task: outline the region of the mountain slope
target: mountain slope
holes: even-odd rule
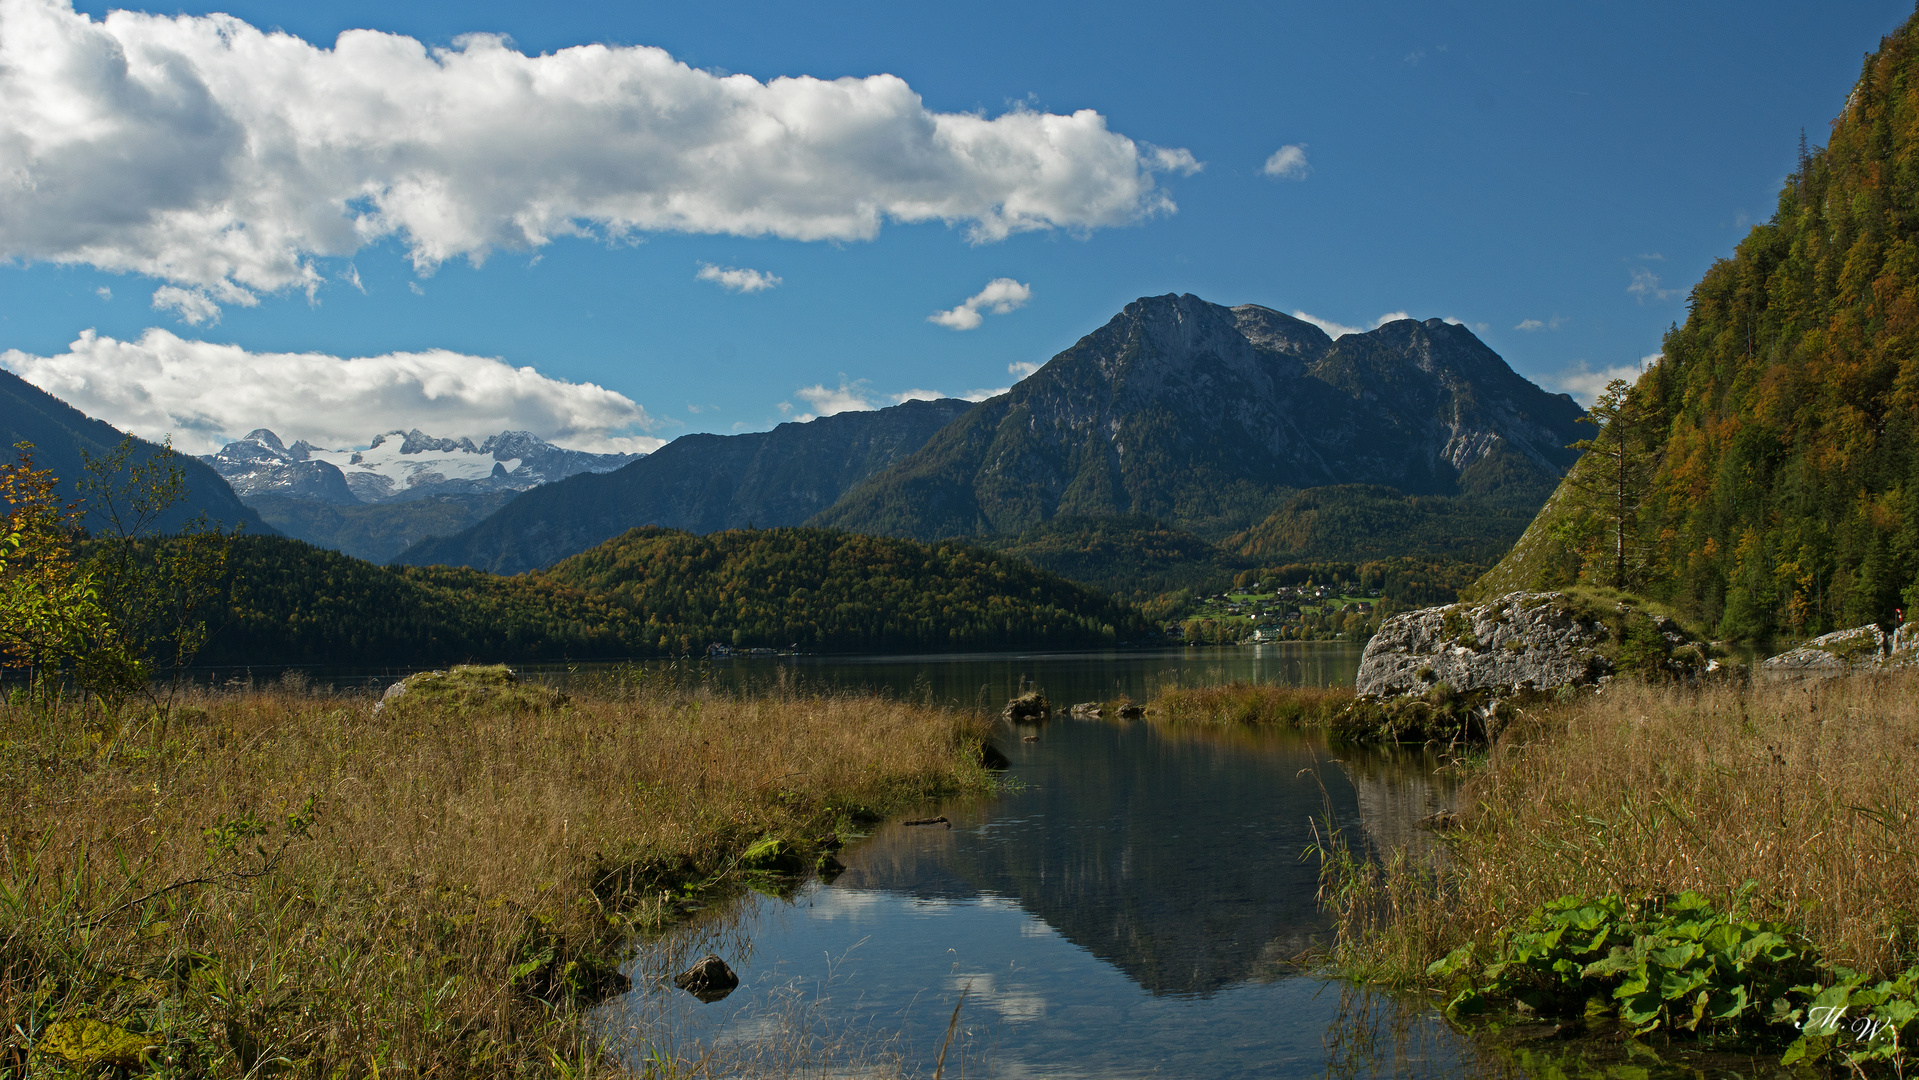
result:
[[[275,493],[249,495],[245,501],[268,523],[284,535],[375,563],[387,563],[421,540],[450,535],[474,525],[500,509],[518,493],[509,490],[496,492],[434,495],[376,503],[342,503]]]
[[[468,566],[505,574],[544,567],[638,526],[655,525],[697,533],[745,527],[796,525],[828,506],[849,487],[923,445],[929,437],[973,405],[956,399],[913,401],[877,411],[843,413],[803,423],[786,423],[766,432],[727,436],[701,434],[684,436],[639,461],[611,473],[577,476],[524,493],[489,518],[458,534],[415,544],[396,560],[409,565],[438,564]]]
[[[1458,494],[1521,478],[1540,500],[1577,455],[1563,447],[1580,434],[1573,425],[1583,411],[1566,396],[1548,394],[1516,374],[1467,330],[1436,320],[1403,320],[1335,342],[1315,326],[1259,306],[1223,307],[1190,295],[1142,298],[1000,397],[985,402],[900,463],[857,486],[813,523],[863,532],[923,538],[1017,532],[1056,516],[1148,515],[1215,539],[1261,521],[1295,489],[1347,483],[1383,484],[1410,494]]]
[[[1253,564],[1235,557],[1194,535],[1145,517],[1058,517],[1018,533],[975,539],[978,546],[1015,556],[1051,573],[1138,602],[1181,589],[1200,591],[1226,589],[1237,572]]]
[[[1628,490],[1625,538],[1628,587],[1665,601],[1725,636],[1760,639],[1779,633],[1798,635],[1895,618],[1895,609],[1919,603],[1919,280],[1919,39],[1911,19],[1871,55],[1824,148],[1805,155],[1783,188],[1774,218],[1752,229],[1730,258],[1716,263],[1692,291],[1689,319],[1665,338],[1663,358],[1632,387],[1622,422],[1609,431],[1649,465],[1645,480]],[[1616,517],[1573,484],[1597,480],[1601,459],[1589,458],[1556,494],[1512,552],[1478,584],[1482,593],[1592,579],[1610,585],[1620,548]]]
[[[14,458],[13,446],[21,441],[32,442],[35,468],[50,470],[60,481],[60,497],[71,502],[80,498],[75,482],[85,474],[85,455],[99,459],[115,450],[126,436],[122,431],[90,417],[11,373],[0,369],[0,451],[10,463]],[[174,531],[203,511],[209,520],[229,529],[239,526],[254,534],[273,533],[255,512],[243,505],[223,479],[215,471],[197,459],[176,453],[172,457],[185,474],[187,497],[155,523],[158,531]],[[160,446],[140,440],[133,462],[147,461],[163,451]],[[98,529],[102,523],[90,518],[89,526]]]

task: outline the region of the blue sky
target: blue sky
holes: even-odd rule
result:
[[[478,436],[511,424],[585,447],[641,446],[691,431],[733,432],[925,390],[957,395],[1003,388],[1141,295],[1188,291],[1224,304],[1256,303],[1362,329],[1386,313],[1459,319],[1542,386],[1579,391],[1654,352],[1700,273],[1770,211],[1803,129],[1816,145],[1877,41],[1911,12],[1906,3],[1518,4],[752,4],[715,5],[254,3],[145,9],[179,19],[105,21],[105,5],[0,0],[0,50],[35,62],[0,79],[0,173],[29,179],[0,190],[0,363],[108,420],[200,450],[261,424],[317,442],[360,445],[391,425]],[[721,91],[786,109],[799,83],[745,88],[727,77],[904,80],[851,84],[844,108],[884,110],[873,135],[840,138],[833,86],[811,83],[793,142],[762,153],[763,116],[716,149],[696,119],[624,143],[616,130],[641,99],[671,111]],[[511,49],[533,57],[595,42],[616,47],[597,59],[572,52],[569,112],[547,114],[530,105],[554,65],[493,64],[507,88],[475,105],[471,81],[448,89],[431,50]],[[1025,151],[1047,123],[1067,181],[1021,179],[980,154],[958,163],[907,144],[935,122]],[[388,34],[353,53],[353,76],[385,96],[354,114],[334,39],[355,28]],[[138,107],[98,59],[114,34],[130,60]],[[660,48],[691,71],[638,64],[628,46]],[[680,186],[660,195],[648,155],[674,160]],[[240,26],[292,34],[248,52]],[[408,164],[428,156],[433,180],[408,187]],[[932,322],[1006,278],[972,310]],[[472,33],[505,35],[511,44],[474,45]]]

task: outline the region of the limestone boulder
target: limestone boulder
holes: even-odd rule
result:
[[[1513,593],[1479,605],[1457,604],[1408,612],[1386,620],[1364,649],[1356,682],[1358,695],[1384,697],[1423,693],[1440,681],[1463,693],[1486,689],[1502,692],[1528,687],[1541,690],[1589,683],[1612,673],[1612,666],[1599,651],[1613,635],[1603,620],[1581,617],[1581,613],[1555,593]]]
[[[1889,634],[1875,624],[1836,631],[1817,637],[1798,647],[1762,661],[1760,667],[1766,675],[1791,677],[1817,677],[1883,669],[1919,667],[1919,631],[1912,625],[1904,625]]]

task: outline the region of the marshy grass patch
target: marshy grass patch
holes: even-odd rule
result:
[[[255,690],[197,692],[177,706],[109,722],[75,703],[16,698],[0,707],[0,1017],[0,1075],[136,1068],[180,1076],[305,1075],[348,1078],[400,1072],[466,1076],[622,1074],[631,1065],[587,1025],[592,1005],[626,986],[620,969],[636,942],[739,890],[803,870],[861,824],[946,793],[989,785],[978,759],[989,719],[870,696],[770,692],[743,698],[656,680],[609,683],[562,695],[494,668],[416,682],[376,715],[373,697],[315,692],[293,680]],[[772,840],[781,858],[747,857]]]
[[[1213,686],[1169,689],[1154,699],[1146,715],[1172,724],[1208,724],[1305,727],[1328,724],[1355,699],[1352,687],[1311,687],[1240,682]]]

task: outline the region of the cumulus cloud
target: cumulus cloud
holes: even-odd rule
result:
[[[1304,180],[1312,171],[1306,155],[1306,143],[1284,145],[1267,158],[1261,170],[1263,175],[1280,179]]]
[[[1515,330],[1526,332],[1536,332],[1542,330],[1550,330],[1555,331],[1561,328],[1568,321],[1563,317],[1556,314],[1547,320],[1531,319],[1525,319],[1514,326]]]
[[[777,406],[780,412],[798,422],[803,422],[848,411],[868,411],[916,400],[937,400],[953,397],[976,402],[1007,392],[1010,388],[978,389],[967,393],[951,395],[935,389],[916,388],[898,392],[875,392],[867,379],[848,381],[843,379],[836,388],[821,384],[800,388],[794,393],[809,406],[803,410],[789,402],[782,402]]]
[[[1386,313],[1373,320],[1370,326],[1362,327],[1345,325],[1332,320],[1321,318],[1300,310],[1296,310],[1292,313],[1293,317],[1318,327],[1335,339],[1350,334],[1364,333],[1392,322],[1410,318],[1409,314],[1403,310]],[[1444,321],[1462,325],[1458,320],[1449,318]]]
[[[658,48],[586,45],[528,57],[496,35],[465,35],[446,48],[371,29],[343,32],[328,49],[224,15],[170,17],[115,10],[97,21],[61,0],[0,0],[0,256],[146,274],[213,304],[247,303],[260,292],[319,288],[324,276],[314,263],[390,239],[404,246],[420,274],[458,256],[479,262],[497,248],[533,250],[560,236],[667,231],[843,241],[874,238],[884,222],[946,221],[982,243],[1025,231],[1114,227],[1175,210],[1154,176],[1199,168],[1189,151],[1151,147],[1110,130],[1100,113],[1047,114],[1020,107],[996,117],[931,111],[903,79],[721,76],[689,67]]]
[[[779,276],[752,269],[727,267],[722,268],[710,263],[703,263],[695,278],[699,280],[714,282],[729,291],[737,293],[752,293],[772,288],[781,284],[783,279]]]
[[[1031,287],[1010,278],[997,278],[988,283],[985,288],[953,309],[938,312],[928,317],[927,321],[959,331],[976,329],[982,322],[982,309],[995,314],[1005,314],[1024,306],[1031,298]]]
[[[602,452],[652,450],[663,441],[643,434],[655,426],[643,408],[625,396],[592,384],[567,382],[498,360],[441,350],[347,358],[318,353],[266,353],[179,337],[165,329],[151,328],[136,341],[123,341],[86,331],[61,354],[40,357],[16,349],[0,352],[0,366],[97,418],[152,440],[171,434],[177,447],[192,453],[207,453],[254,428],[270,428],[287,441],[301,439],[330,448],[360,447],[379,432],[416,426],[435,435],[480,437],[509,429],[526,430],[564,446]]]
[[[1637,363],[1593,369],[1586,360],[1578,360],[1549,379],[1553,388],[1569,394],[1581,404],[1590,407],[1609,383],[1616,379],[1623,379],[1630,383],[1634,382],[1647,370],[1663,358],[1663,353],[1654,353],[1641,358]]]
[[[1043,365],[1032,362],[1016,362],[1008,363],[1007,368],[1008,373],[1014,375],[1019,379],[1024,379],[1037,371]]]
[[[98,286],[95,291],[102,300],[111,301],[112,297],[112,293],[110,287],[104,286]]]
[[[795,394],[810,405],[810,409],[795,418],[801,422],[849,411],[866,411],[880,407],[869,398],[864,379],[853,383],[842,382],[837,388],[830,388],[821,383],[799,389]]]
[[[1627,291],[1635,296],[1642,305],[1649,300],[1664,302],[1682,294],[1683,290],[1663,288],[1660,276],[1643,267],[1631,267],[1631,282],[1627,287]]]

